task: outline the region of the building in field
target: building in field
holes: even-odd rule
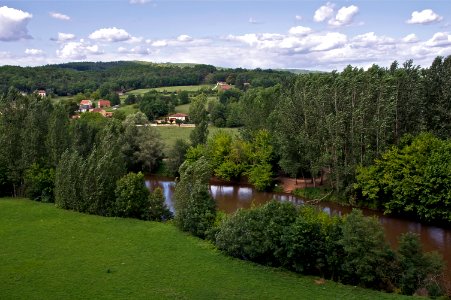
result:
[[[189,117],[187,114],[181,113],[177,113],[175,114],[170,115],[167,117],[167,121],[171,123],[176,123],[178,119],[179,120],[183,122],[184,122],[188,121]]]
[[[91,100],[89,100],[85,99],[80,102],[79,109],[80,112],[84,112],[88,111],[93,108],[93,105]]]
[[[111,107],[111,102],[108,100],[100,99],[98,102],[97,108],[107,108]]]
[[[39,90],[36,92],[40,97],[44,97],[42,98],[46,97],[46,91],[44,90]]]
[[[217,82],[216,86],[212,89],[214,90],[223,91],[229,90],[233,87],[225,82]]]

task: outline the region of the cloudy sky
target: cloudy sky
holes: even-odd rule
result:
[[[374,63],[385,67],[395,60],[402,62],[409,59],[422,66],[429,66],[434,57],[451,55],[451,0],[402,0],[394,1],[382,0],[348,1],[280,0],[223,1],[211,0],[196,1],[180,0],[103,0],[99,1],[77,0],[56,0],[50,1],[30,0],[0,1],[0,64],[30,66],[75,61],[97,61],[140,60],[158,62],[176,62],[205,63],[223,67],[270,68],[298,68],[320,70],[340,70],[349,64],[354,66],[367,67]]]

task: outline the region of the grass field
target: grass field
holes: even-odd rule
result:
[[[7,299],[392,299],[404,297],[328,282],[321,285],[314,284],[315,278],[301,276],[288,272],[261,266],[227,257],[215,250],[211,244],[180,232],[173,225],[129,219],[108,218],[77,213],[56,208],[51,204],[45,204],[23,199],[0,199],[0,299]]]
[[[160,87],[156,88],[138,89],[127,92],[126,95],[131,94],[138,95],[142,95],[152,90],[155,90],[159,92],[165,92],[163,91],[169,92],[186,91],[190,92],[194,92],[199,90],[202,88],[213,88],[214,86],[215,85],[207,84],[202,84],[204,85],[184,86],[178,86]]]
[[[186,104],[182,105],[179,105],[175,107],[175,112],[178,113],[183,113],[188,114],[189,112],[189,110],[190,104]]]

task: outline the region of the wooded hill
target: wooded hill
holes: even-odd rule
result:
[[[4,66],[0,67],[0,92],[5,93],[9,87],[14,87],[23,92],[30,93],[40,89],[46,90],[48,94],[52,94],[60,96],[73,95],[88,91],[103,90],[108,92],[113,91],[160,87],[164,86],[197,85],[203,83],[215,83],[219,81],[226,81],[239,87],[247,82],[255,86],[269,87],[281,82],[295,75],[285,71],[263,70],[259,69],[249,70],[240,68],[234,69],[217,68],[211,65],[194,65],[160,64],[126,61],[117,62],[80,62],[34,67]]]

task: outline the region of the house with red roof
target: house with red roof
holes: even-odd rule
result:
[[[108,100],[100,99],[98,102],[98,103],[97,107],[100,108],[106,108],[111,107],[111,102]]]
[[[93,105],[91,100],[89,100],[85,99],[80,102],[79,109],[80,112],[84,112],[88,111],[93,108]]]
[[[46,97],[46,91],[44,90],[38,90],[37,93],[39,96],[43,98]]]
[[[188,115],[183,113],[178,113],[170,115],[167,118],[168,122],[172,123],[176,123],[178,119],[179,120],[183,122],[186,122],[188,119]]]
[[[229,90],[233,87],[225,82],[217,82],[216,86],[212,89],[214,90],[223,91]]]

